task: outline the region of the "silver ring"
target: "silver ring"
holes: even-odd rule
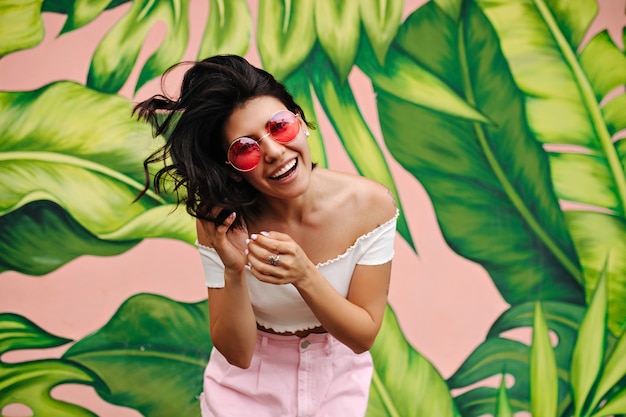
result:
[[[280,264],[280,257],[279,255],[273,256],[275,255],[270,255],[268,258],[268,263],[273,266],[279,266]]]

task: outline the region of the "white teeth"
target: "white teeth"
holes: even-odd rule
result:
[[[280,170],[277,172],[275,174],[272,178],[276,178],[284,174],[290,170],[295,166],[296,162],[296,160],[294,159]]]

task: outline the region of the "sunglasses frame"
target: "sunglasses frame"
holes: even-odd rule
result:
[[[270,137],[275,141],[280,144],[286,144],[291,142],[297,138],[301,131],[302,127],[300,121],[299,122],[300,115],[291,111],[287,109],[283,109],[278,111],[271,116],[266,125],[268,129],[273,119],[280,113],[287,112],[294,116],[295,121],[298,125],[298,131],[290,141],[283,142],[273,139],[271,130],[269,131],[258,139],[254,139],[247,136],[243,136],[239,137],[229,144],[229,146],[226,152],[227,159],[226,164],[230,165],[235,169],[240,172],[249,172],[255,169],[258,165],[261,159],[251,168],[247,169],[241,169],[236,166],[231,162],[230,157],[230,152],[233,145],[243,139],[248,139],[254,142],[258,147],[260,152],[260,144],[265,138]]]

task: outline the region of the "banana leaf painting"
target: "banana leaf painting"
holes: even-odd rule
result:
[[[390,296],[383,327],[371,351],[375,368],[366,417],[478,417],[482,416],[591,417],[626,416],[626,0],[591,0],[0,0],[0,417],[98,416],[134,417],[198,416],[203,371],[211,349],[207,302],[195,246],[194,222],[172,195],[149,192],[133,203],[144,183],[143,160],[165,140],[151,137],[151,127],[131,116],[133,104],[160,91],[160,76],[175,63],[225,53],[242,55],[282,80],[316,126],[308,142],[317,164],[370,177],[391,189],[400,209]]]

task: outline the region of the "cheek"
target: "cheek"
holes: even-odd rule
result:
[[[298,138],[298,151],[302,156],[302,157],[305,161],[303,162],[310,162],[312,156],[308,141],[307,142],[306,137],[300,142]]]
[[[262,183],[264,179],[262,173],[262,169],[258,168],[248,172],[241,172],[239,173],[245,182],[246,182],[251,186],[256,189],[258,189],[258,186]]]

